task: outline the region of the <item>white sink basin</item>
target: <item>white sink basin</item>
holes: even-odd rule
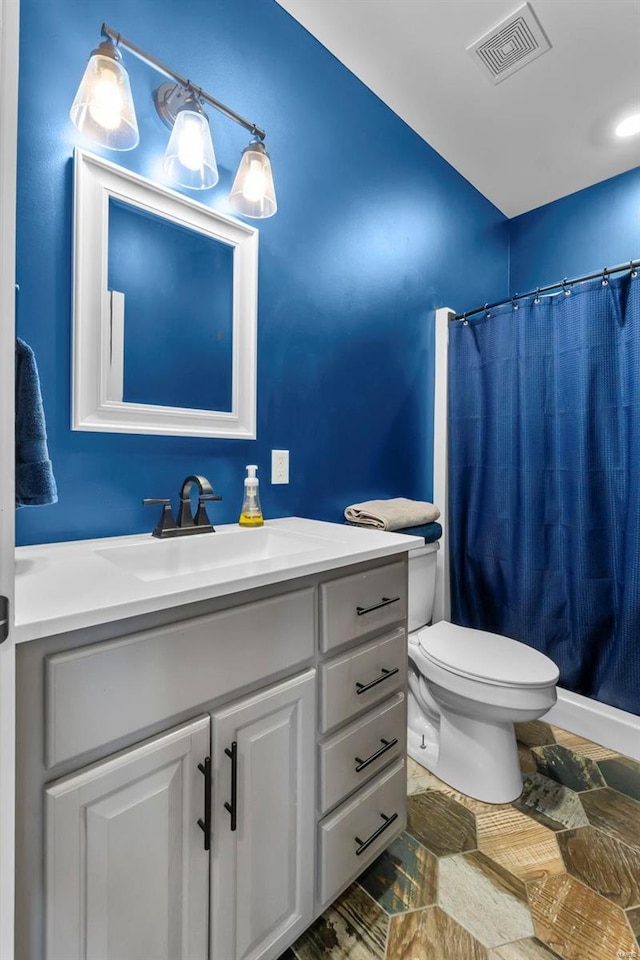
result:
[[[150,538],[148,541],[94,550],[95,554],[142,581],[154,581],[226,567],[267,561],[287,562],[288,558],[302,553],[315,552],[326,548],[326,540],[265,527],[251,529],[235,529],[163,540]]]

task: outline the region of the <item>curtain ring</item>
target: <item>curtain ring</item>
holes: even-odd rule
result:
[[[571,295],[571,290],[568,286],[569,282],[568,278],[565,277],[562,282],[562,287],[563,293],[567,296]]]
[[[512,309],[514,310],[518,310],[520,305],[516,302],[518,297],[517,291],[512,298]]]
[[[541,302],[540,299],[540,288],[537,288],[536,293],[536,295],[534,299],[534,304],[538,304]]]
[[[602,286],[606,286],[609,284],[607,267],[605,266],[603,269],[603,274],[601,284],[602,282]]]
[[[631,271],[630,275],[631,279],[635,279],[637,276],[637,269],[634,265],[634,261],[632,259],[630,262],[630,271]]]
[[[468,313],[464,312],[462,318],[462,323],[464,326],[468,326],[469,324],[468,320],[467,319],[467,314]]]

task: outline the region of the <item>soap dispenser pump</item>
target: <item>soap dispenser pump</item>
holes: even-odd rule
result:
[[[246,465],[247,475],[244,481],[244,495],[241,513],[239,520],[239,525],[249,527],[255,527],[263,525],[264,521],[261,508],[259,496],[259,481],[256,475],[258,469],[257,465]]]

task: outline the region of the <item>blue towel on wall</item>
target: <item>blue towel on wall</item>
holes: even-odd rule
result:
[[[16,378],[15,382],[16,430],[15,438],[16,472],[15,498],[17,507],[51,504],[58,501],[56,484],[46,442],[46,428],[37,365],[32,349],[22,340],[16,338]]]

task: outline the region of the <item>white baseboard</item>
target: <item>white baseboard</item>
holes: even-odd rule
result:
[[[626,712],[595,700],[558,688],[558,701],[544,717],[543,720],[632,758],[640,761],[640,717]]]

